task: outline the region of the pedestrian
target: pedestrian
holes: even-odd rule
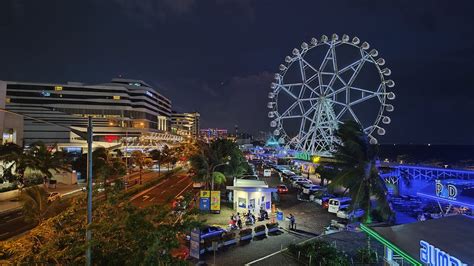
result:
[[[240,213],[237,213],[236,217],[235,217],[237,222],[237,226],[239,227],[240,230],[242,227],[242,222],[240,217]]]
[[[296,229],[295,224],[295,216],[294,218],[293,214],[290,213],[290,216],[286,218],[288,218],[290,222],[290,230]]]

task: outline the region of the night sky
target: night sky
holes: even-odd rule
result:
[[[88,83],[106,82],[115,77],[141,79],[156,87],[160,92],[171,99],[175,110],[201,112],[202,127],[222,127],[232,129],[237,124],[240,130],[252,133],[270,130],[266,105],[273,74],[293,48],[315,36],[347,33],[369,42],[386,60],[396,84],[395,112],[391,114],[392,124],[386,127],[387,133],[380,141],[386,143],[474,144],[474,85],[474,21],[472,1],[392,0],[297,1],[255,0],[88,0],[74,1],[2,0],[0,4],[0,80],[51,82],[78,81]]]

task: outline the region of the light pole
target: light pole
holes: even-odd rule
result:
[[[214,190],[214,176],[213,174],[216,167],[224,165],[229,165],[229,161],[227,161],[227,162],[215,165],[212,169],[211,174],[211,190]]]
[[[69,130],[77,135],[82,139],[87,141],[88,150],[87,155],[87,171],[88,187],[87,210],[87,216],[86,239],[86,244],[88,244],[86,252],[86,265],[91,266],[91,249],[90,245],[91,236],[91,232],[89,228],[91,224],[92,220],[92,165],[93,167],[92,158],[93,130],[92,125],[92,117],[89,115],[88,120],[87,134],[75,129],[68,126],[57,124],[40,119],[36,118],[23,114],[16,113],[5,109],[0,107],[0,111],[17,115],[22,116],[26,118],[40,122],[51,125],[65,128]]]

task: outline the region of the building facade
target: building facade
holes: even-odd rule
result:
[[[208,129],[201,129],[200,132],[200,138],[207,142],[209,142],[218,139],[224,139],[228,137],[228,130],[226,129],[210,128],[206,128]]]
[[[199,135],[200,127],[200,114],[196,112],[188,113],[182,113],[172,112],[171,117],[171,131],[176,134],[184,137],[196,139]]]
[[[24,121],[22,116],[11,113],[6,110],[6,83],[0,80],[0,109],[1,107],[0,116],[0,132],[1,144],[9,143],[13,143],[17,144],[21,146],[23,145],[23,127]]]
[[[68,127],[85,133],[87,129],[87,117],[91,116],[93,120],[94,132],[94,141],[105,142],[117,142],[124,137],[140,136],[145,133],[154,132],[170,132],[171,101],[141,80],[119,79],[114,79],[108,83],[93,85],[87,85],[80,83],[70,82],[66,84],[18,82],[8,81],[0,83],[5,89],[5,108],[12,112],[28,116],[24,118],[24,134],[23,139],[26,145],[36,141],[42,141],[46,143],[71,143],[83,141],[80,137],[69,130]],[[47,122],[39,122],[32,118],[43,120]]]

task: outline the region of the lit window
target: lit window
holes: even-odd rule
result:
[[[61,86],[55,86],[55,91],[62,91],[63,89],[63,87]]]
[[[44,91],[42,91],[41,94],[46,97],[49,97],[51,95],[50,92]]]
[[[122,98],[119,96],[113,96],[113,99],[115,100],[119,100]]]
[[[11,99],[9,98],[7,98],[5,99],[6,103],[10,103],[11,101]]]

